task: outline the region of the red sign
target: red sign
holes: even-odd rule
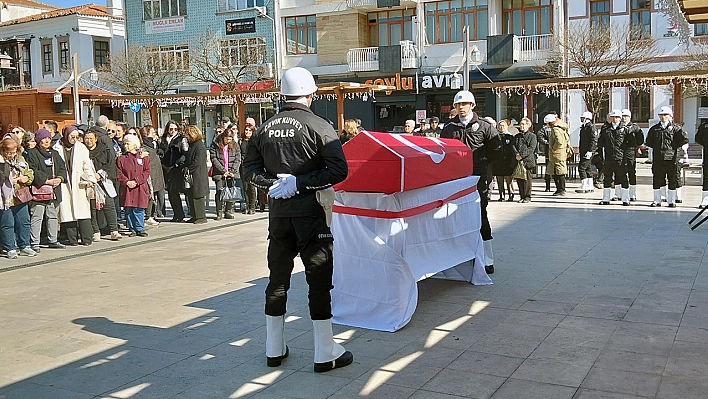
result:
[[[472,150],[457,140],[384,133],[361,132],[342,147],[349,167],[349,175],[346,180],[335,186],[336,190],[363,192],[373,192],[389,194],[416,189],[472,175]]]

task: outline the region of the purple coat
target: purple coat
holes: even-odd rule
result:
[[[141,208],[147,208],[149,197],[148,179],[150,175],[150,157],[141,158],[137,154],[127,153],[117,158],[117,176],[120,186],[119,197],[121,206]],[[127,182],[132,180],[138,184],[135,188],[128,188]]]

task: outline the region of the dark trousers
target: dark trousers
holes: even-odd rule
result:
[[[675,160],[665,160],[655,157],[652,163],[653,183],[653,189],[659,189],[666,184],[668,179],[668,190],[675,190],[677,187],[677,183],[678,177],[676,172],[677,168]]]
[[[221,200],[221,193],[223,189],[227,183],[226,179],[221,179],[215,180],[216,191],[215,196],[215,202],[216,210],[217,214],[223,211],[226,213],[231,213],[234,203],[233,201],[229,201],[224,204]],[[240,188],[242,195],[243,193],[242,179],[233,179],[233,183],[235,186]],[[240,210],[244,210],[244,202],[242,199],[240,202]]]
[[[630,185],[635,185],[637,184],[636,173],[636,159],[629,159],[625,162],[625,166],[628,183]]]
[[[606,160],[604,164],[603,175],[604,173],[604,179],[603,183],[605,188],[613,188],[613,183],[616,185],[621,185],[623,189],[629,187],[626,177],[626,171],[624,165],[620,162],[613,160]]]
[[[481,175],[478,184],[478,191],[480,196],[481,214],[481,226],[480,233],[483,241],[485,241],[493,239],[492,235],[491,226],[488,219],[487,210],[489,199],[488,181],[485,180],[486,174],[482,176]]]
[[[592,178],[592,161],[583,157],[579,163],[578,166],[579,175],[581,180],[583,179]]]
[[[175,188],[169,188],[168,193],[169,201],[172,208],[173,215],[173,219],[184,219],[185,216],[182,201],[180,195],[180,190]]]
[[[93,230],[91,222],[91,219],[81,219],[77,221],[67,222],[61,222],[61,230],[65,232],[67,239],[70,244],[78,243],[79,237],[83,243],[91,243],[92,241]]]
[[[333,239],[330,229],[326,224],[324,210],[315,216],[299,217],[269,217],[269,228],[268,265],[270,272],[266,293],[265,315],[280,316],[286,313],[287,294],[290,284],[291,275],[294,265],[294,258],[299,253],[305,269],[305,275],[309,290],[308,296],[311,320],[326,320],[331,318],[331,300],[330,291],[333,287],[332,283],[333,265]]]
[[[206,218],[205,208],[206,204],[206,197],[193,198],[192,194],[191,189],[187,189],[185,194],[190,212],[191,217],[194,221],[201,220],[205,220]]]
[[[164,188],[153,193],[154,205],[153,212],[148,215],[150,217],[163,217],[165,213],[165,196],[166,192]]]
[[[257,188],[253,185],[249,183],[244,180],[244,193],[245,205],[247,209],[251,209],[255,210],[256,206],[257,196]]]
[[[93,233],[100,233],[100,227],[104,224],[107,228],[107,232],[110,233],[118,231],[117,212],[116,214],[115,203],[112,198],[108,197],[105,202],[101,210],[96,210],[96,203],[95,199],[90,199],[91,215],[91,224]]]
[[[681,163],[677,159],[676,164],[676,187],[679,188],[683,186],[683,182],[681,177],[682,173],[682,169],[683,167]]]
[[[546,191],[550,191],[551,176],[548,174],[544,174],[545,189]]]
[[[527,169],[526,172],[526,180],[520,179],[516,179],[519,190],[519,194],[522,199],[531,199],[532,191],[532,176],[533,176],[531,171]]]
[[[708,191],[708,162],[704,162],[702,166],[702,172],[703,178],[702,187],[702,191]]]
[[[566,191],[566,180],[565,175],[552,175],[553,177],[554,183],[556,187],[556,192],[561,193],[567,192]]]

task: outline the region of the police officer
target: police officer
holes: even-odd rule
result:
[[[629,206],[629,188],[623,163],[624,159],[624,154],[627,149],[627,134],[628,130],[621,124],[621,110],[615,109],[609,115],[610,121],[605,123],[602,127],[598,141],[598,151],[604,151],[604,180],[603,197],[599,205],[609,205],[613,182],[620,185],[622,189],[621,194],[622,202],[624,206]]]
[[[265,308],[267,333],[266,342],[267,366],[277,367],[289,354],[284,338],[284,317],[294,258],[299,253],[305,268],[305,274],[309,289],[309,311],[313,322],[314,348],[314,372],[322,372],[348,365],[353,361],[353,354],[334,341],[331,320],[331,297],[333,266],[333,239],[324,210],[319,204],[317,191],[328,188],[346,179],[348,168],[339,139],[328,121],[314,114],[310,109],[313,95],[317,90],[313,76],[306,69],[297,67],[287,70],[282,76],[280,93],[286,100],[279,113],[261,125],[249,141],[244,167],[245,179],[256,187],[267,190],[270,198],[268,264],[270,275],[267,287]]]
[[[488,182],[486,178],[488,171],[488,163],[492,161],[501,148],[501,139],[496,128],[473,112],[476,104],[473,94],[468,91],[460,91],[455,95],[453,104],[458,114],[445,125],[439,137],[458,139],[473,150],[473,175],[480,177],[478,184],[478,190],[480,194],[482,224],[480,232],[484,243],[485,260],[484,258],[485,271],[489,274],[494,273],[494,264],[491,228],[487,215],[488,193]]]
[[[579,137],[579,153],[581,157],[578,167],[581,183],[580,188],[575,190],[578,193],[590,193],[594,192],[591,160],[597,149],[598,138],[599,134],[593,122],[593,116],[591,112],[587,111],[581,115],[580,119],[581,125]]]
[[[627,148],[624,155],[624,159],[623,163],[627,174],[627,178],[629,186],[629,201],[637,201],[637,196],[636,161],[636,157],[640,147],[644,142],[644,135],[640,127],[631,121],[632,112],[628,109],[623,109],[621,112],[622,115],[621,120],[622,124],[627,130]]]
[[[705,149],[708,148],[708,119],[702,119],[702,121],[698,128],[696,133],[695,140],[699,145],[703,146],[703,155],[702,174],[703,178],[702,187],[702,194],[701,201],[698,208],[704,208],[708,206],[708,161],[705,157],[708,155],[708,151]]]
[[[687,135],[683,130],[681,126],[673,122],[673,112],[670,107],[665,106],[660,109],[659,116],[660,122],[649,129],[646,140],[646,145],[652,148],[654,153],[652,165],[653,181],[653,201],[651,205],[653,207],[661,206],[661,187],[666,184],[668,178],[668,186],[667,201],[669,207],[676,207],[676,192],[678,176],[676,172],[677,154],[677,149],[689,142]]]

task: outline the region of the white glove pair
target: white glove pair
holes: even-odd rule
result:
[[[592,152],[589,151],[585,153],[585,159],[589,159],[588,160],[592,158]]]
[[[290,174],[277,174],[278,179],[269,189],[268,194],[271,198],[278,199],[287,199],[295,196],[298,192],[297,193],[296,177]]]

